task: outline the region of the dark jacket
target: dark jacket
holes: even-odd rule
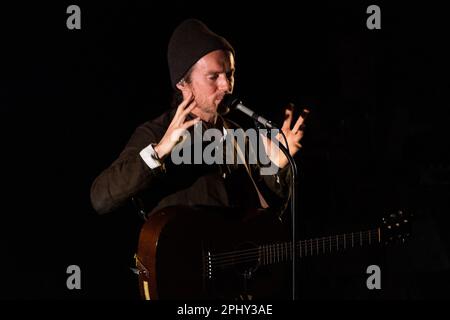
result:
[[[96,178],[91,187],[91,202],[96,211],[101,214],[110,212],[126,204],[133,197],[143,200],[145,211],[149,213],[171,205],[205,205],[212,206],[254,208],[261,207],[257,192],[244,165],[212,164],[214,165],[198,164],[174,165],[169,155],[164,161],[166,165],[152,169],[143,161],[139,153],[143,149],[152,143],[158,143],[162,138],[174,115],[176,110],[172,109],[155,119],[142,124],[137,128],[124,149],[116,160]],[[269,205],[279,213],[284,210],[289,194],[288,176],[289,169],[284,168],[274,175],[260,175],[258,165],[250,165],[252,177]],[[236,125],[228,120],[221,118],[225,127],[236,129]]]

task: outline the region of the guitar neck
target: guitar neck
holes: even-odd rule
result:
[[[298,241],[295,247],[295,254],[296,258],[300,258],[308,256],[315,256],[344,251],[351,248],[361,247],[371,245],[377,243],[381,243],[381,232],[380,228],[371,230],[349,233]],[[293,253],[292,246],[292,242],[285,242],[259,246],[258,250],[259,252],[259,259],[262,264],[270,264],[287,261],[292,261]]]

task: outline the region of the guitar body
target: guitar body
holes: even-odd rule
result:
[[[258,246],[268,242],[286,241],[288,233],[274,214],[263,210],[255,210],[248,212],[229,211],[231,209],[205,207],[201,208],[181,207],[177,206],[164,209],[152,215],[142,227],[136,259],[138,269],[141,295],[145,299],[237,299],[288,298],[290,288],[289,279],[290,272],[289,264],[264,265],[259,263]]]

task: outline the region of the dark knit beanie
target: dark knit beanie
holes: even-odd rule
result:
[[[168,62],[171,81],[173,88],[175,88],[177,83],[181,80],[192,66],[201,58],[205,55],[211,52],[219,49],[228,50],[234,54],[234,50],[227,40],[213,32],[201,21],[194,19],[189,19],[182,22],[174,31],[169,42],[168,49]]]

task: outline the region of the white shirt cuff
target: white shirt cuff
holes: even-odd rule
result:
[[[158,158],[157,154],[152,145],[149,145],[142,150],[141,150],[139,154],[145,163],[152,169],[154,169],[162,165]]]

